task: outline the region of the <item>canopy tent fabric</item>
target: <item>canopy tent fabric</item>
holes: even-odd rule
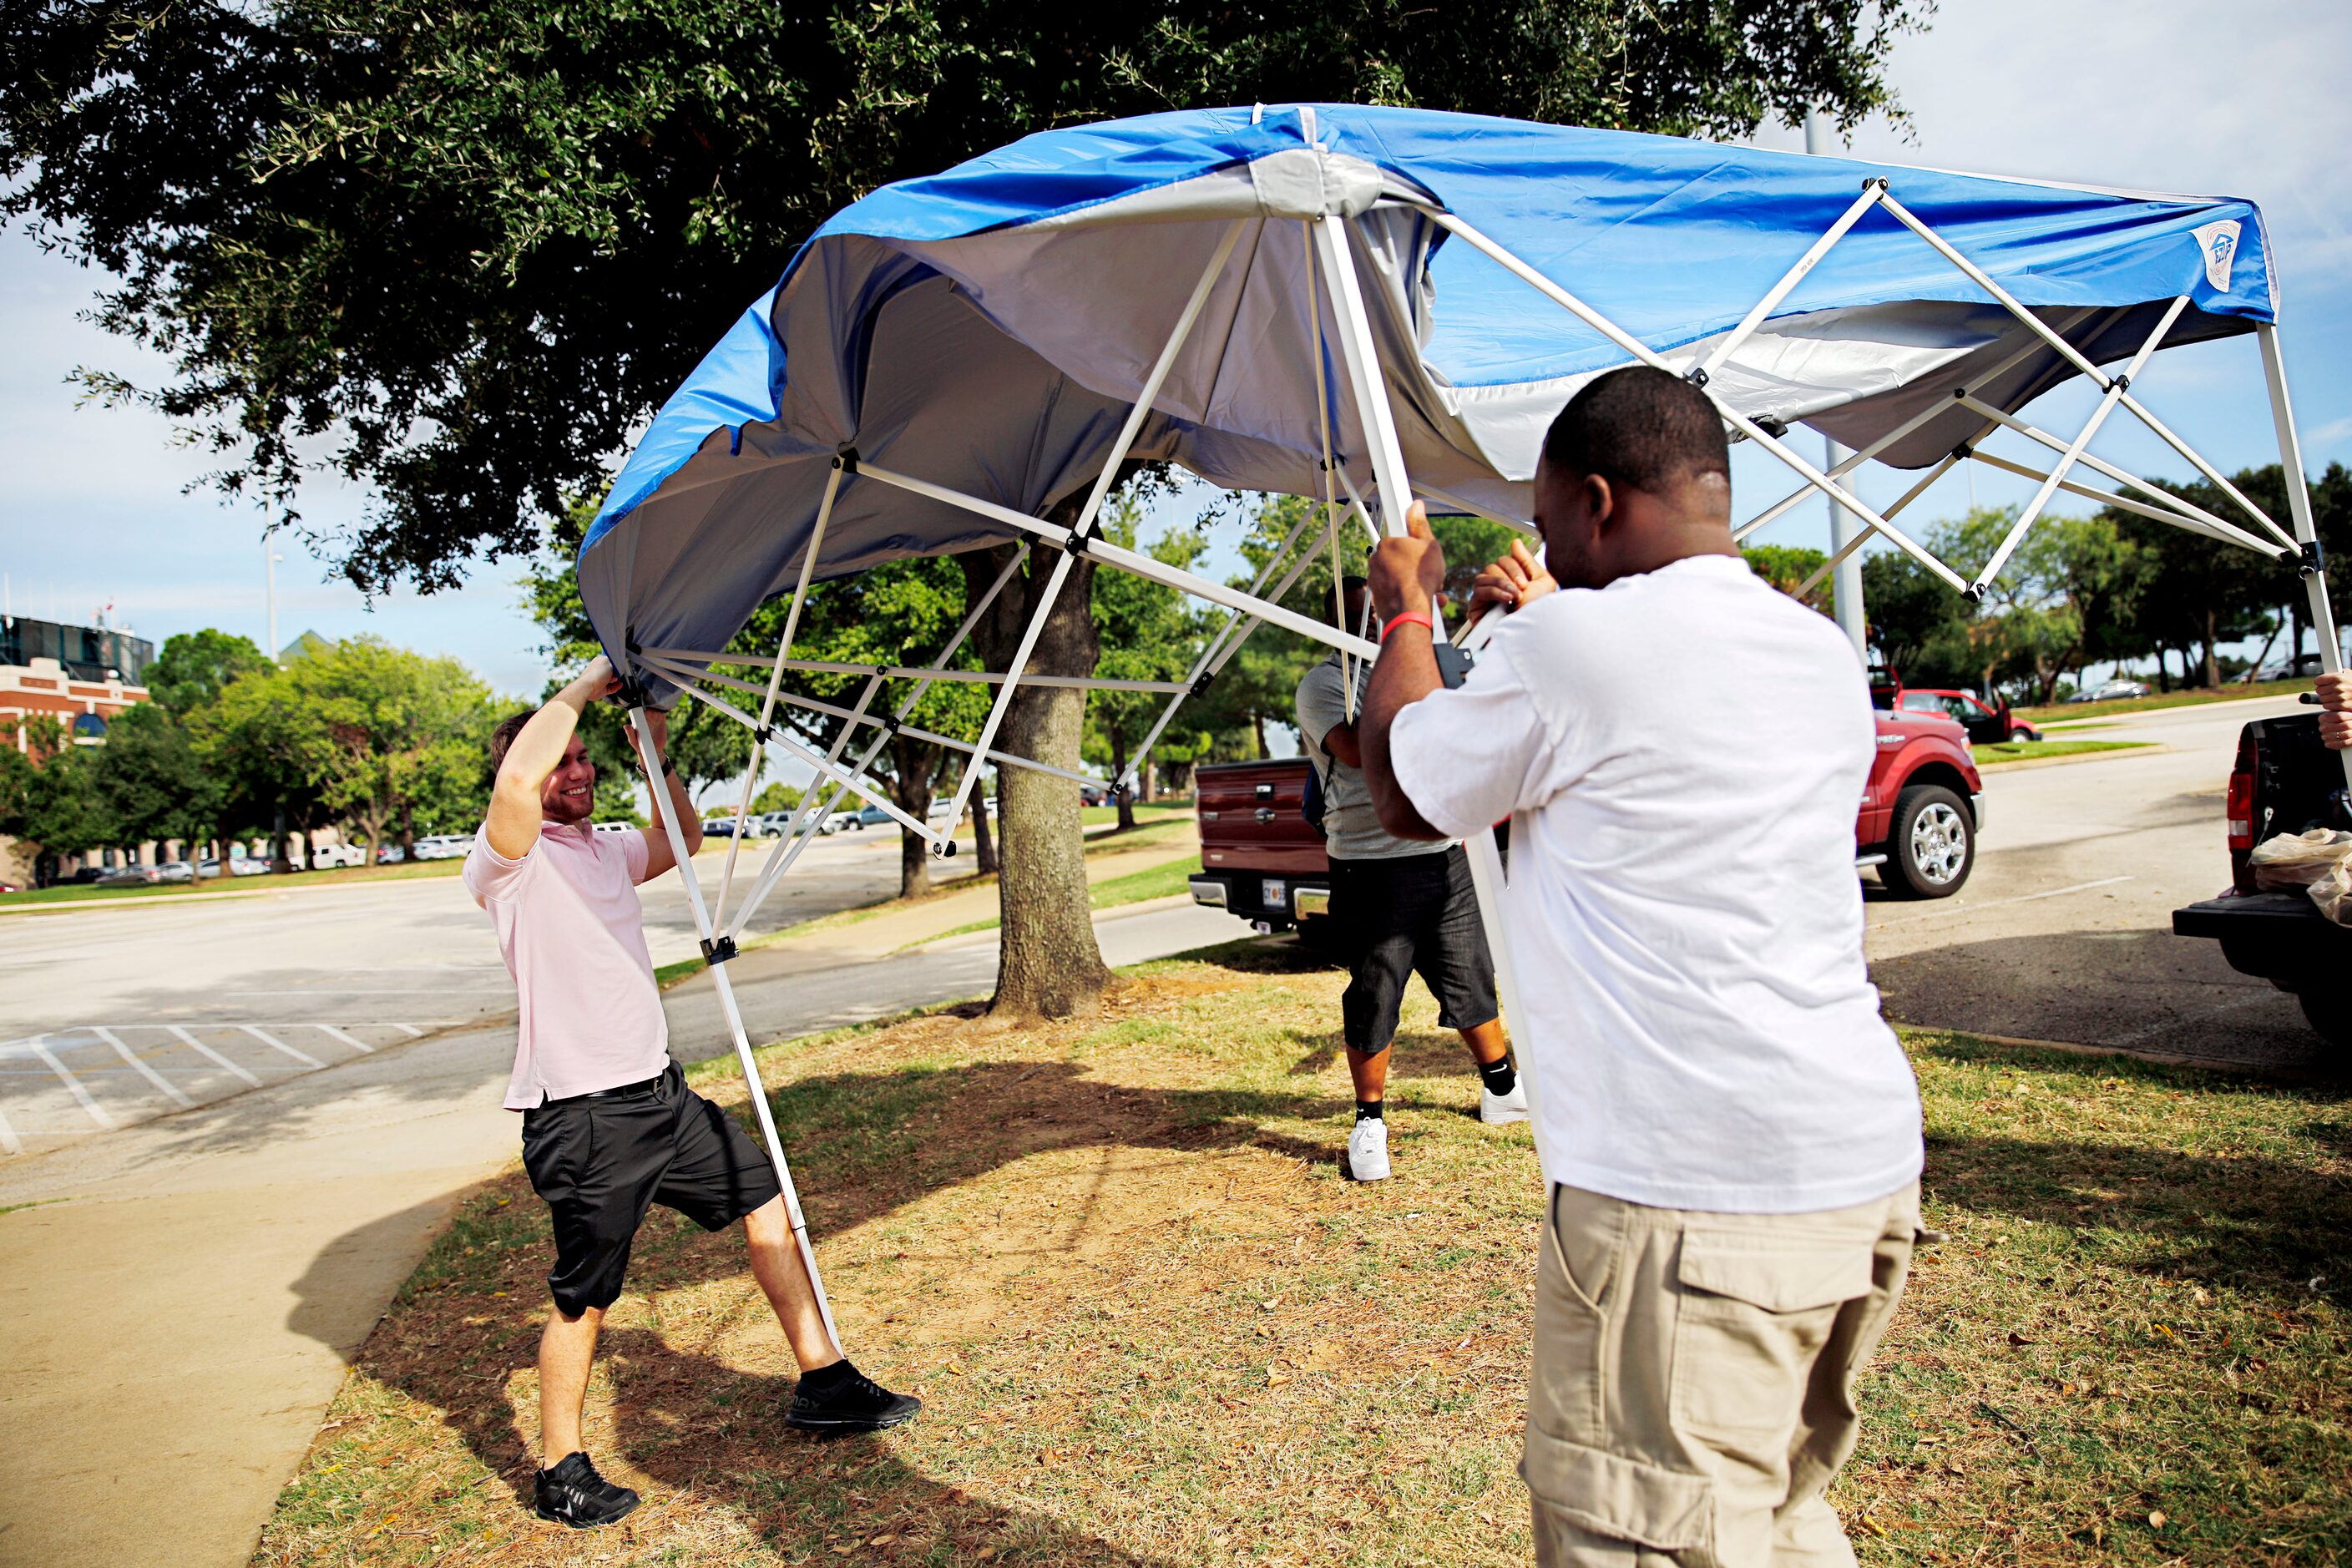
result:
[[[1704,363],[1874,182],[2093,365],[2138,350],[2171,301],[2186,299],[2164,344],[2249,331],[2275,319],[2273,271],[2260,211],[2242,199],[2137,195],[1412,110],[1320,105],[1189,111],[1043,132],[943,173],[877,191],[827,222],[662,408],[621,474],[580,552],[583,597],[605,645],[721,648],[761,601],[794,583],[838,450],[1032,517],[1094,479],[1193,280],[1236,218],[1246,225],[1131,447],[1229,488],[1318,494],[1318,369],[1339,459],[1360,493],[1373,490],[1370,444],[1335,354],[1307,313],[1308,219],[1343,216],[1406,470],[1439,503],[1523,521],[1542,428],[1581,382],[1633,357],[1620,342],[1531,294],[1527,281],[1445,224],[1456,219],[1680,368]],[[1859,448],[1898,432],[1875,458],[1904,468],[1930,465],[1988,426],[1954,390],[2007,415],[2082,369],[1883,204],[1871,204],[1709,373],[1708,391],[1771,431],[1801,421]],[[843,486],[814,574],[830,578],[908,554],[951,552],[1013,531],[967,509],[879,486]]]

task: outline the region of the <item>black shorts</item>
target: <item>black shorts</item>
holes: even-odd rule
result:
[[[556,1306],[568,1317],[609,1306],[620,1293],[635,1232],[654,1202],[673,1208],[709,1230],[721,1229],[781,1194],[771,1161],[722,1109],[688,1089],[675,1062],[652,1086],[631,1095],[551,1101],[524,1111],[523,1162],[534,1190],[547,1205],[552,1217],[557,1262],[548,1279]]]
[[[1389,1046],[1396,1030],[1402,994],[1410,975],[1417,970],[1440,1005],[1440,1022],[1445,1027],[1464,1031],[1498,1017],[1494,973],[1465,853],[1456,847],[1440,852],[1393,858],[1331,861],[1332,914],[1352,975],[1342,1002],[1344,1042],[1357,1050],[1374,1055]]]

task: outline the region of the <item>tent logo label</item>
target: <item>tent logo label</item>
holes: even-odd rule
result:
[[[2241,235],[2241,224],[2236,220],[2221,220],[2192,229],[2192,236],[2198,243],[2208,281],[2216,291],[2226,293],[2230,288],[2231,270]]]

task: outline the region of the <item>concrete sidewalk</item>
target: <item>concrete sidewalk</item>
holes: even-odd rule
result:
[[[499,1107],[514,1040],[511,1023],[436,1037],[0,1167],[0,1564],[41,1568],[241,1565],[340,1384],[350,1359],[462,1193],[516,1157],[517,1119]],[[890,957],[896,950],[994,913],[993,889],[972,890],[743,955],[730,966],[754,1038],[763,1042],[990,990],[998,954],[992,932]],[[1158,900],[1096,917],[1107,961],[1126,964],[1247,933],[1244,925],[1219,912]],[[667,996],[674,1055],[692,1060],[730,1050],[708,974]],[[1103,858],[1097,880],[1195,853],[1190,846]]]

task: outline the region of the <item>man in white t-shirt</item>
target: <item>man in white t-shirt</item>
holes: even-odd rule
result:
[[[1730,536],[1728,454],[1718,416],[1695,386],[1639,366],[1597,378],[1549,430],[1534,488],[1549,575],[1521,551],[1482,574],[1473,608],[1510,614],[1464,686],[1443,689],[1428,629],[1413,615],[1443,581],[1444,561],[1416,506],[1410,537],[1383,541],[1369,572],[1384,640],[1361,721],[1366,775],[1383,826],[1403,837],[1461,837],[1508,814],[1513,850],[1502,922],[1522,994],[1513,1025],[1551,1199],[1539,1272],[1523,1477],[1532,1491],[1538,1562],[1549,1564],[1849,1565],[1854,1559],[1823,1491],[1856,1437],[1852,1386],[1899,1299],[1915,1241],[1922,1143],[1916,1086],[1866,974],[1853,821],[1875,747],[1864,673],[1833,624],[1751,575]]]

